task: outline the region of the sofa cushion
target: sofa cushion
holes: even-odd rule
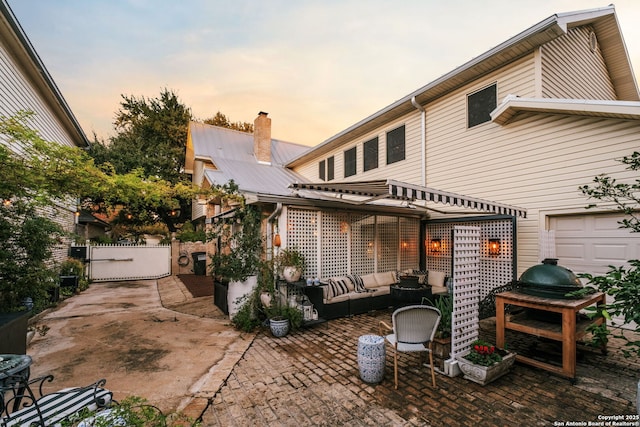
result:
[[[386,271],[388,272],[376,273],[375,274],[375,279],[378,284],[378,286],[389,286],[398,282],[397,273],[394,271]]]
[[[375,274],[371,273],[373,274],[368,274],[361,276],[361,279],[366,289],[374,289],[378,287],[379,286],[375,278]]]
[[[370,293],[371,296],[374,297],[385,295],[389,295],[390,293],[390,287],[388,286],[382,286],[372,290]]]
[[[329,299],[324,299],[323,302],[325,304],[331,304],[338,303],[349,300],[351,294],[350,293],[347,293],[339,295],[333,297]]]
[[[441,287],[445,286],[445,281],[446,273],[442,271],[440,271],[430,270],[428,274],[428,284],[432,286]]]
[[[365,291],[361,292],[352,292],[348,294],[350,300],[355,300],[365,298],[370,298],[373,293],[374,292],[368,291]]]

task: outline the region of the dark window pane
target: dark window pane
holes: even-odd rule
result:
[[[387,164],[391,164],[405,159],[405,127],[404,125],[387,133]]]
[[[347,177],[351,176],[356,175],[357,166],[356,161],[356,147],[352,147],[354,148],[344,151],[344,176]]]
[[[487,122],[491,120],[490,113],[492,111],[497,107],[497,88],[495,84],[491,86],[469,95],[467,96],[468,104],[468,128]]]
[[[325,176],[325,160],[323,160],[319,162],[319,179],[324,181],[326,179]]]
[[[376,168],[378,167],[378,137],[368,141],[363,144],[363,167],[365,172]]]
[[[334,157],[332,156],[327,159],[327,181],[333,180],[334,178]]]

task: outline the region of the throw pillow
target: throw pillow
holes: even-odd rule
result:
[[[336,296],[348,293],[349,291],[348,287],[345,280],[335,279],[332,278],[328,280],[329,285],[328,298],[330,299]]]
[[[446,273],[441,271],[429,271],[428,276],[428,281],[429,285],[434,286],[438,286],[440,287],[445,286],[445,277]]]
[[[364,282],[360,276],[355,274],[351,275],[347,275],[347,277],[351,280],[354,285],[355,291],[358,292],[366,292],[365,285],[364,287]]]

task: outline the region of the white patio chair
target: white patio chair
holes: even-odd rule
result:
[[[420,305],[413,305],[400,308],[394,311],[392,318],[392,327],[383,321],[380,322],[380,333],[394,348],[394,373],[395,389],[398,389],[398,352],[428,352],[433,386],[436,387],[435,374],[432,350],[432,342],[441,317],[440,311],[432,306]],[[383,326],[388,331],[394,332],[385,336],[383,333]]]

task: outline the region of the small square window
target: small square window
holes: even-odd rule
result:
[[[497,106],[497,85],[495,84],[467,96],[467,102],[468,128],[490,121],[492,120],[490,114]]]
[[[387,132],[386,144],[387,148],[387,165],[400,161],[405,159],[405,127],[404,125],[391,131]]]
[[[325,160],[323,160],[319,162],[319,179],[323,181],[327,180],[326,179],[326,171],[325,173],[326,168],[326,164]]]
[[[379,145],[378,137],[374,138],[374,139],[367,141],[363,144],[363,167],[365,172],[374,169],[378,168],[378,143]]]
[[[351,149],[344,151],[344,176],[347,177],[351,176],[356,175],[357,168],[356,151],[356,147],[351,148]]]

